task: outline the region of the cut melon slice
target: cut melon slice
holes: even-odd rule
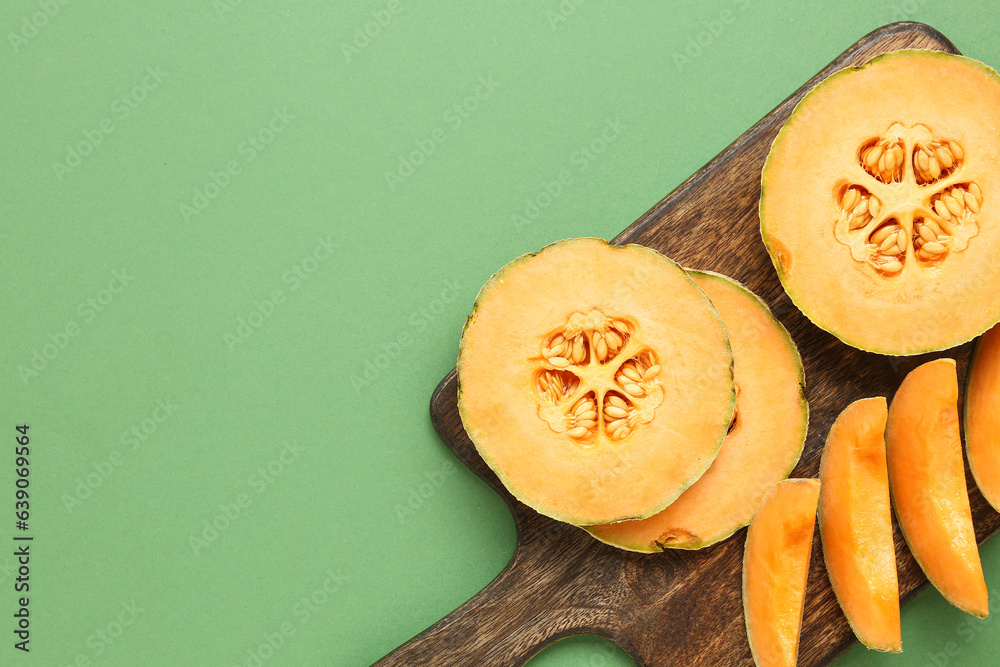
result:
[[[889,477],[892,499],[900,526],[913,555],[929,580],[951,604],[982,619],[988,615],[988,596],[973,526],[966,484],[959,429],[957,405],[958,392],[955,360],[944,358],[923,364],[907,374],[889,407],[886,436]]]
[[[774,485],[763,497],[747,533],[743,570],[743,596],[747,632],[753,657],[758,667],[783,667],[796,665],[800,630],[820,486],[819,479],[788,479]]]
[[[800,457],[808,427],[808,405],[804,396],[804,375],[800,356],[789,334],[761,300],[738,282],[717,273],[688,270],[694,281],[707,293],[726,324],[734,359],[734,373],[737,390],[737,407],[730,430],[717,457],[708,472],[662,512],[643,520],[588,527],[588,531],[599,540],[620,548],[643,552],[653,552],[668,548],[698,549],[721,541],[749,523],[762,496],[772,485],[788,476]]]
[[[995,257],[1000,256],[1000,110],[1000,75],[979,61],[936,51],[904,50],[877,57],[861,67],[844,69],[828,77],[801,100],[775,139],[762,172],[761,234],[779,277],[790,298],[809,319],[851,346],[890,355],[910,355],[949,348],[974,338],[1000,320],[1000,281]]]
[[[459,409],[467,433],[484,460],[514,496],[543,515],[577,525],[643,518],[662,510],[705,472],[716,456],[731,423],[735,402],[731,353],[723,321],[707,296],[675,262],[648,248],[634,245],[617,247],[594,238],[564,240],[507,264],[483,286],[462,334],[458,361]]]
[[[982,336],[977,345],[970,368],[965,399],[965,435],[969,465],[979,489],[994,509],[1000,510],[1000,326],[996,326]]]
[[[829,432],[820,467],[821,489],[819,511],[819,525],[826,567],[833,589],[851,627],[860,641],[870,648],[888,652],[902,651],[898,584],[893,537],[884,434],[887,417],[886,401],[883,397],[861,399],[848,406],[838,417]]]

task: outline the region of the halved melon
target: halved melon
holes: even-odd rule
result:
[[[988,615],[988,595],[975,536],[967,491],[959,429],[957,403],[958,393],[955,360],[943,358],[922,364],[908,374],[895,394],[888,412],[886,439],[889,477],[892,499],[900,526],[913,555],[929,580],[951,604],[982,619]]]
[[[737,391],[737,407],[729,432],[718,455],[707,473],[663,511],[647,519],[587,527],[588,531],[599,540],[620,548],[643,552],[653,552],[668,548],[698,549],[721,541],[749,523],[763,494],[775,483],[786,478],[800,457],[808,427],[808,405],[803,393],[804,375],[801,359],[789,334],[774,317],[764,302],[738,282],[717,273],[687,270],[695,282],[706,292],[725,322],[734,358],[734,374]]]
[[[458,362],[459,408],[464,426],[480,454],[514,496],[543,515],[578,525],[647,517],[663,509],[704,473],[716,456],[732,418],[735,402],[731,353],[723,321],[707,296],[676,263],[653,250],[635,245],[613,247],[601,239],[564,240],[510,262],[484,285],[463,331]]]
[[[996,259],[1000,252],[1000,75],[979,61],[935,51],[905,50],[879,56],[860,68],[848,68],[828,77],[803,98],[775,139],[763,170],[760,215],[762,237],[786,292],[807,318],[851,346],[888,355],[908,355],[949,348],[974,338],[1000,320],[1000,284]]]
[[[744,610],[748,637],[753,657],[758,667],[782,667],[796,665],[800,630],[820,486],[820,481],[815,479],[787,479],[776,484],[764,494],[747,534],[743,570],[743,588]]]
[[[820,466],[821,488],[819,510],[820,532],[826,566],[833,589],[851,627],[860,641],[870,648],[890,652],[902,651],[899,599],[884,434],[887,417],[885,397],[856,400],[838,416],[828,435]]]
[[[968,376],[965,400],[965,436],[969,465],[978,486],[983,495],[994,508],[1000,511],[1000,324],[983,335],[976,347]]]

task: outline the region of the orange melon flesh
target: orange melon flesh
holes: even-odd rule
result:
[[[951,604],[982,619],[988,615],[988,596],[973,526],[964,470],[957,409],[958,388],[955,361],[944,358],[925,363],[909,373],[897,391],[889,407],[886,436],[889,477],[892,499],[900,526],[913,555],[929,580]]]
[[[481,290],[463,332],[458,359],[459,409],[465,429],[482,457],[514,496],[540,513],[571,524],[584,525],[647,517],[663,509],[704,473],[715,458],[728,430],[735,404],[731,350],[722,320],[706,295],[676,263],[653,250],[635,245],[616,247],[598,238],[564,240],[513,261],[494,275]]]
[[[819,84],[799,103],[775,140],[762,173],[761,234],[782,284],[794,303],[811,321],[853,347],[889,355],[910,355],[949,348],[974,338],[1000,320],[1000,287],[995,260],[1000,254],[1000,124],[1000,78],[989,66],[965,57],[924,50],[902,50],[877,57],[862,67],[842,69]],[[862,158],[868,146],[883,141],[901,158],[897,181],[880,182],[878,166],[866,168]],[[902,228],[901,255],[882,255],[879,228],[893,229]],[[935,152],[937,177],[917,177],[920,162],[930,160],[922,147]],[[931,239],[941,230],[934,256],[921,251],[925,239],[919,232],[927,220]],[[844,198],[850,187],[864,195],[865,207],[853,195],[846,204]],[[868,213],[869,194],[879,201],[874,219]],[[961,186],[963,194],[949,198],[953,186]],[[976,189],[969,199],[963,193],[974,184]],[[853,230],[851,219],[863,226]]]
[[[969,465],[979,489],[990,504],[1000,512],[1000,326],[996,326],[982,336],[976,347],[969,373],[965,401],[965,435]]]
[[[796,665],[800,630],[820,485],[819,479],[788,479],[774,485],[763,497],[748,530],[743,565],[743,588],[744,608],[748,637],[753,657],[758,667],[782,667]]]
[[[786,478],[801,456],[808,424],[808,405],[803,394],[804,374],[800,356],[789,334],[760,299],[736,281],[716,273],[688,270],[689,274],[711,299],[726,324],[734,359],[734,378],[738,389],[736,417],[719,453],[708,472],[662,512],[643,520],[588,527],[588,531],[597,539],[617,547],[640,552],[655,552],[667,548],[698,549],[721,541],[749,523],[763,494],[775,483]]]
[[[884,435],[887,417],[886,399],[879,397],[859,400],[848,406],[838,417],[829,432],[820,467],[821,488],[819,510],[819,527],[827,571],[838,600],[855,634],[869,648],[889,652],[902,651],[899,600]]]

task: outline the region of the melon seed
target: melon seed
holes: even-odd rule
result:
[[[879,160],[883,153],[883,147],[877,143],[868,150],[865,160],[865,164],[870,168],[874,168],[875,165],[879,163]]]
[[[624,383],[622,388],[625,392],[634,397],[641,397],[644,393],[642,389],[639,385],[632,383]]]
[[[623,366],[621,370],[622,374],[629,379],[636,383],[641,381],[642,377],[634,366],[629,365],[627,366]]]
[[[842,210],[852,210],[860,199],[860,192],[854,188],[848,188],[842,200]]]
[[[948,149],[942,146],[937,149],[936,154],[937,157],[945,169],[951,168],[954,163],[952,154]]]
[[[879,246],[879,251],[885,253],[891,248],[897,245],[896,237],[896,233],[887,233],[887,234],[882,241]]]
[[[895,232],[895,225],[886,225],[878,229],[872,236],[870,241],[874,244],[879,245],[891,234]]]
[[[906,245],[906,236],[904,230],[900,229],[896,235],[896,241],[898,249],[901,252],[905,251]]]
[[[942,197],[945,205],[951,213],[957,217],[962,215],[963,211],[963,207],[959,204],[957,200],[950,196],[946,195]]]
[[[902,269],[902,263],[897,259],[891,259],[881,264],[879,268],[884,272],[892,274],[897,273]]]
[[[965,192],[963,199],[966,207],[974,213],[978,213],[980,209],[979,204],[974,195],[970,192]]]
[[[627,416],[627,411],[619,407],[613,405],[609,405],[605,407],[605,414],[611,417],[619,418],[623,418]]]
[[[935,180],[938,179],[941,174],[941,166],[937,159],[933,157],[929,157],[929,171],[931,178]]]
[[[880,204],[878,200],[873,197],[868,202],[868,211],[869,215],[873,218],[877,217],[880,208]]]

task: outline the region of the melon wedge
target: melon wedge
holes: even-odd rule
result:
[[[620,548],[642,552],[654,552],[669,548],[698,549],[721,541],[749,523],[763,494],[775,483],[787,477],[801,455],[808,426],[808,405],[803,393],[804,375],[801,359],[789,334],[774,317],[764,302],[738,282],[717,273],[689,270],[689,274],[711,299],[725,322],[734,358],[734,376],[737,389],[737,407],[730,430],[717,457],[707,473],[662,512],[643,520],[588,527],[588,531],[599,540]]]
[[[1000,326],[995,326],[981,337],[977,345],[970,368],[965,399],[965,433],[967,452],[970,468],[980,491],[994,509],[1000,510]]]
[[[988,615],[988,595],[974,531],[963,463],[957,408],[958,391],[955,360],[942,358],[921,365],[907,375],[893,398],[888,413],[886,440],[890,488],[897,519],[913,555],[929,580],[952,605],[983,619]]]
[[[480,291],[461,338],[458,362],[458,407],[465,429],[482,457],[514,496],[540,513],[571,524],[585,525],[648,517],[666,507],[709,468],[725,438],[735,406],[731,351],[723,321],[707,296],[679,265],[656,251],[637,245],[613,246],[598,238],[564,240],[508,263]]]
[[[820,481],[815,479],[787,479],[776,484],[764,494],[747,534],[743,568],[743,588],[744,610],[748,637],[753,657],[758,667],[776,667],[795,666],[797,659],[799,637],[820,486]]]
[[[883,397],[860,399],[848,406],[838,417],[829,432],[820,467],[821,488],[819,510],[819,525],[826,567],[833,589],[851,627],[860,641],[870,648],[887,652],[902,651],[899,600],[884,435],[887,417],[887,402]]]

